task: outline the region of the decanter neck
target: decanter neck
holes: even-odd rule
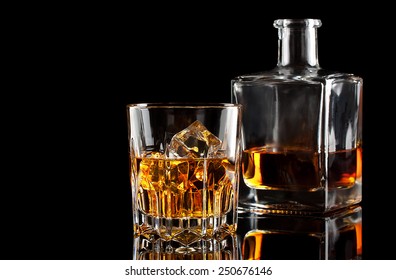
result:
[[[277,67],[279,68],[283,67],[302,68],[319,68],[317,40],[317,30],[321,25],[321,21],[317,19],[279,19],[274,21],[274,27],[278,28],[278,60]]]

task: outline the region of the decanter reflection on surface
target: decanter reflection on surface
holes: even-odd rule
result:
[[[231,81],[232,89],[232,101],[243,105],[242,124],[242,170],[239,195],[239,208],[241,212],[272,213],[323,213],[359,203],[362,198],[362,113],[363,79],[353,74],[324,70],[318,64],[317,29],[322,25],[319,19],[280,19],[273,22],[278,31],[278,64],[273,70],[236,77]]]
[[[242,241],[241,248],[242,260],[358,260],[362,259],[362,207],[355,205],[321,215],[287,215],[244,213],[239,219],[239,234]]]

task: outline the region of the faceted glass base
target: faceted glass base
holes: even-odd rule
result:
[[[224,239],[224,237],[235,234],[236,224],[235,218],[236,214],[230,213],[218,217],[212,216],[205,218],[197,218],[189,217],[177,219],[178,218],[164,218],[149,216],[137,210],[134,229],[135,237],[142,236],[151,241],[156,242],[157,240],[161,240],[174,243],[184,247],[193,247],[198,243],[203,240],[215,239],[219,241]]]

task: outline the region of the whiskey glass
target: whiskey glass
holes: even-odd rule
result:
[[[233,239],[236,233],[240,158],[241,105],[225,103],[151,103],[145,104],[127,104],[127,116],[130,162],[130,176],[132,192],[132,208],[135,251],[134,258],[139,259],[142,252],[189,254],[211,252],[228,248],[227,238]],[[236,247],[230,244],[231,251]]]

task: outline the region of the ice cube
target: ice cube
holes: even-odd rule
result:
[[[202,158],[215,156],[216,152],[221,148],[222,141],[209,131],[201,122],[197,120],[190,125],[186,128],[174,135],[171,140],[169,146],[169,156],[173,157]]]

